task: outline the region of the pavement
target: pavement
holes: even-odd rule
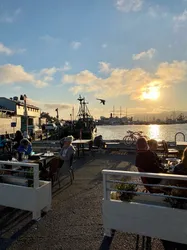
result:
[[[143,243],[143,239],[141,236],[138,243],[135,235],[116,232],[113,238],[103,237],[102,217],[101,204],[103,195],[102,178],[101,169],[117,169],[136,170],[134,165],[135,155],[112,154],[101,155],[94,157],[88,157],[77,160],[74,165],[75,169],[75,179],[73,185],[70,185],[68,177],[62,180],[60,190],[57,185],[53,191],[52,210],[43,216],[39,221],[35,222],[31,221],[31,214],[23,211],[7,208],[0,212],[0,250],[8,249],[13,250],[86,250],[124,250],[147,249]],[[164,250],[162,242],[156,239],[152,239],[151,244],[149,249],[156,250]],[[173,250],[170,246],[169,250]]]

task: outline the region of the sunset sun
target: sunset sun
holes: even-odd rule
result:
[[[156,87],[150,87],[147,91],[143,92],[142,95],[143,99],[157,100],[159,98],[160,94],[159,89]]]

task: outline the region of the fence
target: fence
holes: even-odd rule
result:
[[[116,184],[128,184],[140,186],[152,186],[162,188],[166,188],[174,190],[187,190],[187,188],[183,187],[170,186],[162,185],[144,184],[140,181],[123,181],[118,178],[135,178],[146,177],[167,179],[181,181],[187,181],[187,176],[164,174],[160,174],[144,173],[124,171],[107,170],[103,170],[103,202],[102,207],[104,231],[106,236],[112,236],[112,230],[116,230],[161,239],[180,243],[187,244],[187,209],[173,208],[168,201],[171,200],[177,200],[187,202],[187,197],[167,195],[160,193],[148,193],[138,190],[129,191],[124,189],[120,190],[116,188]],[[111,191],[115,191],[121,194],[131,194],[130,199],[123,200],[111,199]]]
[[[42,210],[47,211],[51,208],[51,182],[41,181],[39,179],[39,165],[35,164],[19,162],[7,161],[0,161],[0,205],[3,206],[11,207],[28,211],[32,212],[34,221],[40,218]]]

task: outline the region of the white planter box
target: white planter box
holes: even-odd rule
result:
[[[187,210],[178,209],[162,206],[132,202],[124,202],[116,200],[103,200],[103,222],[105,230],[105,234],[108,236],[111,236],[111,229],[125,232],[138,234],[146,236],[153,237],[165,240],[187,244]]]
[[[39,219],[41,215],[41,210],[49,211],[51,204],[51,182],[39,181],[39,187],[37,188],[21,186],[14,185],[12,184],[0,183],[0,205],[24,210],[29,211],[33,213],[33,219]]]

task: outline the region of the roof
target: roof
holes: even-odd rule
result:
[[[24,106],[24,103],[18,100],[19,101],[14,100],[4,97],[0,97],[0,100],[2,98],[8,100],[17,104],[17,105]],[[40,108],[30,104],[27,104],[27,107],[30,108],[38,109],[39,111]]]
[[[12,110],[10,110],[5,107],[0,105],[0,111],[10,112],[14,113],[14,111]]]

